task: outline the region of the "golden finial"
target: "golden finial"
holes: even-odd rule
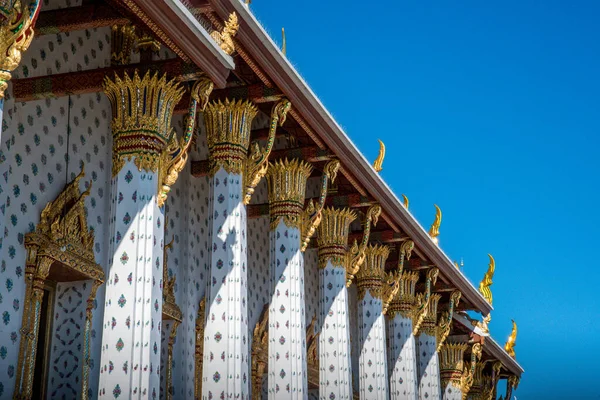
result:
[[[513,319],[512,322],[513,326],[512,331],[504,347],[506,351],[511,357],[516,358],[515,350],[514,349],[516,343],[517,329],[517,325],[516,323]]]
[[[436,205],[434,205],[436,209],[436,214],[435,219],[430,228],[429,233],[429,234],[432,239],[436,244],[438,243],[439,229],[441,224],[442,218],[442,213],[440,208]]]
[[[251,0],[245,0],[245,4],[248,5],[250,5],[251,4]]]
[[[286,55],[286,40],[285,31],[283,27],[282,28],[282,46],[281,50],[284,56]]]
[[[403,204],[404,206],[408,211],[409,207],[409,200],[407,196],[403,194],[402,193],[403,200]]]
[[[232,55],[235,50],[235,44],[233,38],[236,34],[239,28],[238,20],[236,12],[232,12],[227,20],[224,25],[222,32],[214,31],[210,35],[226,54]]]
[[[456,269],[460,270],[460,266],[458,262],[456,261],[454,261],[454,265],[456,268]]]
[[[492,279],[494,274],[495,268],[495,261],[491,254],[488,254],[490,261],[487,272],[484,277],[479,286],[479,291],[488,302],[491,306],[493,300],[492,293],[490,287],[493,283]]]
[[[376,172],[380,172],[382,169],[382,165],[384,160],[385,154],[385,147],[384,143],[380,140],[379,141],[380,146],[379,151],[379,153],[376,159],[373,164],[373,168],[374,168]]]

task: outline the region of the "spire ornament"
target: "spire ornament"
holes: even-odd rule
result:
[[[506,351],[512,358],[516,358],[516,354],[514,349],[516,344],[517,330],[517,326],[516,322],[512,319],[512,331],[504,347]]]
[[[403,194],[402,193],[403,200],[403,204],[407,211],[409,208],[409,200],[407,196]]]
[[[442,218],[442,213],[440,208],[436,205],[434,205],[436,209],[436,215],[434,221],[431,226],[429,231],[429,235],[432,239],[434,243],[438,244],[439,229],[441,224]]]
[[[321,188],[319,201],[316,205],[311,198],[303,214],[302,238],[301,249],[300,247],[301,253],[305,251],[314,233],[321,222],[322,212],[324,207],[329,185],[334,183],[340,166],[339,160],[332,160],[327,163],[324,168],[324,172],[321,179]]]
[[[285,31],[283,27],[282,28],[282,44],[281,51],[284,56],[286,56],[287,51],[286,38]]]
[[[367,211],[364,225],[363,236],[360,245],[355,240],[350,250],[350,261],[347,267],[347,286],[349,287],[355,274],[358,272],[365,259],[365,251],[367,247],[371,229],[371,223],[375,226],[381,213],[381,205],[376,204],[369,207]]]
[[[494,275],[495,269],[495,261],[491,254],[488,254],[490,261],[487,271],[479,286],[479,291],[488,302],[491,306],[493,299],[492,293],[490,288],[493,283],[492,279]]]
[[[384,160],[385,154],[385,147],[384,143],[380,140],[379,139],[380,150],[379,148],[379,153],[376,159],[373,164],[373,168],[374,168],[376,172],[378,172],[382,171],[382,165]]]

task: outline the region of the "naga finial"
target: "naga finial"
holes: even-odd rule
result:
[[[283,27],[282,28],[282,44],[281,51],[284,56],[286,56],[287,48],[286,44],[286,40],[285,31]]]
[[[235,50],[235,45],[233,39],[239,29],[238,18],[236,12],[232,12],[229,17],[224,26],[222,32],[214,31],[211,34],[211,36],[224,52],[229,55],[233,54]]]
[[[495,261],[491,254],[488,254],[490,261],[487,271],[479,286],[479,291],[488,302],[491,306],[493,299],[492,293],[490,288],[493,283],[492,279],[494,274],[495,268]]]
[[[434,221],[431,226],[429,231],[429,235],[436,244],[438,243],[439,229],[441,224],[442,218],[442,213],[440,208],[436,205],[434,205],[436,209],[436,215]]]
[[[409,207],[409,200],[407,196],[403,194],[402,193],[403,200],[403,204],[404,206],[408,211]]]
[[[506,351],[511,357],[516,358],[516,354],[514,348],[516,343],[517,331],[517,326],[516,322],[512,319],[512,324],[513,326],[512,331],[504,347]]]
[[[380,140],[379,141],[379,146],[380,144],[379,153],[376,159],[373,164],[373,168],[374,168],[376,172],[380,172],[382,169],[382,165],[384,160],[385,154],[385,147],[384,143]]]

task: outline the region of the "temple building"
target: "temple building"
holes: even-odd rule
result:
[[[474,286],[437,244],[443,236],[441,209],[432,205],[432,225],[425,230],[411,214],[407,197],[400,201],[378,174],[384,163],[384,144],[376,162],[368,163],[252,14],[251,5],[239,0],[0,0],[0,111],[2,115],[0,175],[0,399],[358,399],[495,400],[506,385],[506,399],[518,385],[523,370],[515,358],[517,324],[505,346],[490,337],[488,325],[508,322],[493,320],[492,281],[496,262],[482,252],[481,283]]]

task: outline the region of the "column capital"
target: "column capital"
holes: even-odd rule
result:
[[[417,335],[423,322],[425,318],[429,312],[429,305],[431,297],[431,292],[432,286],[434,286],[437,280],[439,273],[439,269],[435,267],[428,269],[426,276],[426,288],[424,293],[419,293],[416,298],[417,307],[414,314],[413,319],[413,334]],[[437,301],[439,301],[439,296],[435,305],[435,312],[437,312]]]
[[[364,251],[365,259],[364,263],[356,275],[357,280],[358,294],[359,300],[365,297],[367,291],[369,291],[374,298],[382,299],[382,291],[384,282],[385,264],[390,252],[389,246],[375,245],[368,245]]]
[[[344,267],[347,265],[348,253],[348,238],[350,225],[356,218],[356,214],[351,210],[347,208],[341,209],[329,208],[325,208],[322,212],[321,222],[318,228],[319,264],[319,268],[325,268],[329,260],[333,266],[340,267]]]
[[[305,197],[306,186],[307,180],[312,171],[312,166],[306,162],[295,159],[291,160],[284,159],[270,163],[266,177],[268,186],[269,200],[270,224],[270,229],[275,230],[282,219],[286,226],[300,228],[302,221],[302,215]]]
[[[438,351],[443,344],[450,333],[452,327],[453,315],[455,307],[458,305],[461,297],[461,291],[456,290],[451,293],[450,300],[448,307],[448,310],[443,312],[437,327],[437,335]]]
[[[425,313],[420,315],[423,317],[419,326],[419,331],[431,336],[436,337],[437,335],[437,311],[439,300],[441,299],[441,295],[435,293],[430,295],[429,300],[425,306]],[[417,301],[423,303],[423,295],[419,294],[417,297]]]
[[[404,271],[400,278],[399,285],[399,289],[393,298],[390,304],[387,315],[392,319],[398,312],[405,318],[409,318],[413,317],[416,306],[416,298],[415,294],[416,284],[418,282],[419,276],[418,272],[414,272]]]
[[[225,99],[225,101],[214,101],[208,104],[204,113],[204,119],[207,137],[207,143],[209,151],[210,173],[212,176],[221,168],[225,169],[228,173],[243,174],[246,168],[252,121],[259,111],[250,101]]]
[[[364,225],[363,236],[360,245],[355,241],[350,250],[350,256],[351,258],[347,267],[347,273],[348,277],[347,286],[349,286],[365,260],[365,251],[367,247],[371,229],[371,222],[374,227],[377,223],[382,210],[380,204],[373,204],[367,211]]]
[[[461,386],[461,382],[464,366],[464,359],[463,361],[464,354],[468,347],[467,343],[450,343],[443,345],[439,351],[440,363],[440,376],[443,388],[450,384],[460,390]]]

